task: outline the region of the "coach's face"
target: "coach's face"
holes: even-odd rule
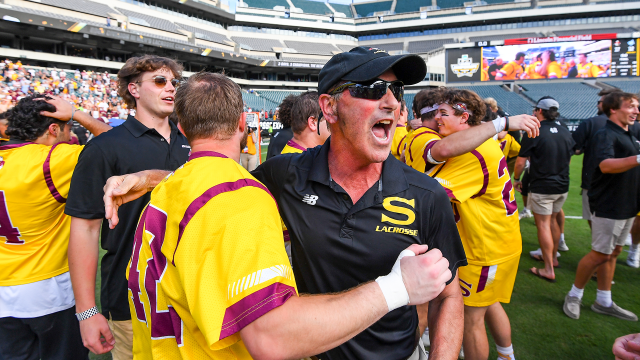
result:
[[[387,159],[390,151],[393,135],[399,116],[400,104],[393,95],[391,90],[387,89],[387,93],[379,100],[371,100],[352,97],[348,90],[344,91],[337,104],[338,121],[337,121],[338,131],[332,131],[332,136],[343,136],[359,154],[361,158],[373,163],[382,162]],[[387,81],[398,80],[393,71],[389,70],[377,78]]]

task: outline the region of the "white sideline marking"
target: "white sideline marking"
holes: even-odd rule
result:
[[[583,219],[582,216],[566,216],[565,214],[565,218],[570,219]]]

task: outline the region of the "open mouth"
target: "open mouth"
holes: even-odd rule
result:
[[[172,96],[169,96],[162,98],[163,101],[169,103],[173,104],[174,100],[174,97]]]
[[[381,120],[374,124],[374,125],[372,129],[372,134],[373,132],[374,137],[380,141],[384,141],[388,140],[392,124],[392,120]]]

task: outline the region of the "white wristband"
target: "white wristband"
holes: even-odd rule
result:
[[[637,163],[640,164],[640,155],[637,155]]]
[[[415,252],[408,250],[403,250],[399,255],[391,271],[388,275],[379,277],[376,280],[382,291],[388,306],[389,312],[394,310],[402,306],[408,305],[410,302],[409,295],[402,278],[400,263],[401,259],[406,256],[415,256]]]
[[[492,121],[496,131],[496,133],[499,133],[505,129],[506,125],[506,118],[502,117],[499,117]]]
[[[427,161],[432,164],[437,165],[444,163],[446,161],[438,161],[433,158],[431,154],[431,149],[429,149],[427,153]]]

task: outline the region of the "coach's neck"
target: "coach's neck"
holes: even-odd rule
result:
[[[191,153],[206,151],[213,151],[222,154],[239,163],[241,150],[240,146],[244,136],[245,136],[246,124],[245,120],[241,119],[235,133],[230,137],[221,139],[222,136],[218,134],[214,134],[210,137],[204,138],[188,139],[191,147]],[[179,123],[178,126],[179,130],[184,133],[184,132]]]

